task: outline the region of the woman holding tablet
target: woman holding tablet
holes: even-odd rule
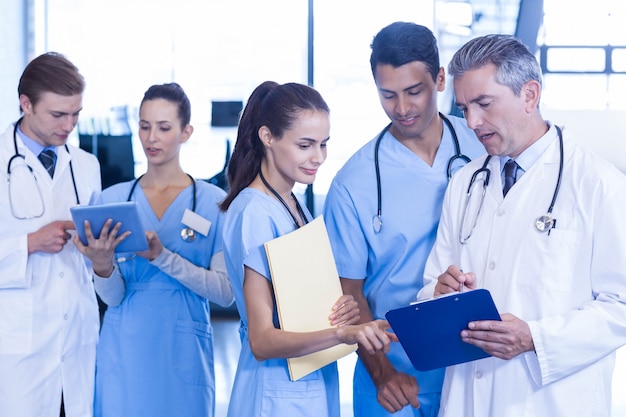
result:
[[[136,253],[115,253],[115,248],[128,234],[117,235],[121,224],[113,225],[111,220],[106,222],[98,239],[94,237],[89,224],[85,225],[86,245],[75,239],[76,247],[92,261],[96,290],[108,307],[104,317],[97,354],[96,369],[95,416],[168,415],[209,416],[214,414],[215,400],[212,329],[210,321],[209,300],[225,307],[233,303],[233,294],[226,272],[222,250],[222,217],[218,205],[225,195],[224,191],[209,183],[195,180],[183,171],[179,158],[180,147],[192,134],[189,100],[181,87],[175,83],[151,86],[146,92],[140,106],[139,136],[148,162],[147,172],[136,180],[114,185],[103,191],[100,203],[136,201],[149,243],[148,251]]]
[[[313,216],[300,204],[292,192],[295,183],[312,184],[318,169],[325,160],[330,127],[328,106],[317,91],[306,85],[291,83],[281,85],[268,81],[257,87],[250,97],[241,117],[234,151],[228,167],[229,193],[220,207],[227,211],[224,229],[224,253],[241,320],[241,336],[242,346],[228,412],[228,417],[277,416],[336,416],[340,414],[337,366],[334,362],[295,381],[290,381],[287,358],[298,357],[344,343],[351,344],[359,343],[362,349],[372,352],[388,350],[391,338],[385,331],[389,324],[382,320],[352,326],[359,318],[357,305],[352,296],[341,296],[328,315],[329,329],[311,332],[288,332],[280,329],[267,257],[264,248],[264,243],[305,225]]]

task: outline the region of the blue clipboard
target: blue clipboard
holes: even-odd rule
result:
[[[461,293],[454,293],[437,298],[416,303],[409,306],[389,311],[386,315],[387,319],[416,370],[421,371],[426,371],[484,358],[490,355],[483,350],[473,345],[463,342],[460,336],[460,332],[465,329],[470,321],[483,320],[500,320],[500,316],[489,291],[485,289],[477,289]]]
[[[131,234],[122,241],[115,249],[115,253],[126,252],[138,252],[147,250],[149,246],[139,214],[138,207],[136,202],[130,201],[87,206],[77,206],[69,208],[75,225],[77,233],[82,243],[86,246],[87,242],[84,226],[84,221],[89,220],[95,238],[99,236],[103,227],[105,222],[109,219],[113,219],[112,227],[118,222],[122,223],[119,235],[130,229]]]

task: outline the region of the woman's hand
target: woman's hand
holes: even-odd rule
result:
[[[365,350],[371,354],[378,352],[388,352],[390,347],[390,343],[398,341],[397,336],[393,333],[387,331],[390,327],[389,323],[385,320],[377,320],[358,325],[344,326],[338,329],[339,338],[343,343],[350,344],[358,343],[360,348]]]
[[[115,249],[131,232],[127,231],[117,236],[121,227],[121,223],[119,222],[111,228],[112,223],[112,219],[108,219],[105,223],[98,238],[94,236],[89,220],[84,222],[85,235],[87,240],[87,245],[83,245],[77,234],[74,238],[74,243],[79,251],[91,260],[93,269],[98,276],[105,277],[109,277],[115,268],[113,262]]]
[[[332,312],[329,318],[332,326],[344,326],[358,323],[360,319],[360,311],[357,303],[352,295],[342,295],[332,308]]]
[[[158,237],[157,233],[154,231],[146,231],[146,237],[148,241],[149,245],[148,250],[142,252],[138,252],[137,255],[142,257],[151,261],[157,258],[163,251],[163,246]]]

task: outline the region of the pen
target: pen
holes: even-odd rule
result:
[[[459,293],[463,293],[464,289],[464,283],[462,282],[460,282]],[[463,273],[464,273],[463,269],[460,269],[460,272]]]

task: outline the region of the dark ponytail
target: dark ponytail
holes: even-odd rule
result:
[[[250,96],[240,119],[235,147],[227,169],[227,174],[229,189],[227,196],[220,205],[221,210],[226,211],[236,196],[254,180],[260,170],[261,164],[265,156],[265,148],[258,135],[259,130],[262,126],[266,126],[275,138],[281,138],[286,130],[290,128],[301,110],[319,110],[330,112],[327,104],[316,90],[303,84],[289,83],[281,85],[271,81],[266,81],[259,85]]]

